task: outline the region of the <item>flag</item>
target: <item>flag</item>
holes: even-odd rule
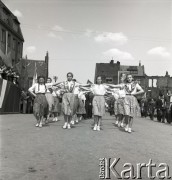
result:
[[[88,84],[93,84],[88,78],[87,83]]]
[[[2,108],[2,106],[4,99],[7,85],[7,80],[5,80],[1,78],[0,79],[0,108]]]
[[[37,84],[37,68],[36,63],[35,61],[35,66],[33,78],[32,87],[36,82]]]

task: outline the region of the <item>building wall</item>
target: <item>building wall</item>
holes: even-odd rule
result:
[[[12,66],[13,66],[20,61],[20,58],[22,58],[23,48],[23,44],[24,40],[21,32],[20,25],[20,24],[17,19],[5,5],[0,1],[0,48],[2,52],[6,55],[9,53],[11,53],[11,59],[10,59]]]
[[[118,82],[118,72],[120,68],[120,64],[119,62],[115,63],[114,62],[112,59],[110,63],[96,63],[95,73],[95,77],[94,81],[96,84],[96,78],[97,76],[101,76],[102,78],[102,82],[105,83],[110,83],[117,84]]]
[[[172,92],[172,77],[168,76],[147,76],[147,89],[149,96],[154,97],[152,98],[156,98],[158,97],[160,92],[164,94],[168,93],[167,92],[167,90],[171,90]]]
[[[96,64],[95,73],[95,81],[96,83],[96,78],[99,74],[102,77],[103,83],[108,83],[108,79],[112,78],[111,79],[113,80],[109,83],[117,84],[119,83],[120,75],[121,73],[132,74],[135,80],[144,88],[145,88],[147,83],[145,77],[146,76],[144,72],[144,66],[141,66],[139,63],[139,66],[132,66],[120,65],[120,63],[118,60],[115,64],[113,60],[111,60],[110,63],[98,63]]]

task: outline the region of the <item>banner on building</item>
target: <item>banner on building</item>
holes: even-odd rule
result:
[[[21,93],[20,88],[19,88],[11,82],[3,79],[1,77],[0,79],[0,114],[7,113],[19,113],[20,111],[20,99]]]

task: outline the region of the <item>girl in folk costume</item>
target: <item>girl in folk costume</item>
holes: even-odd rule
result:
[[[124,123],[123,122],[125,115],[124,100],[125,102],[125,92],[124,87],[119,89],[117,95],[118,93],[118,97],[116,101],[115,102],[115,113],[117,117],[116,125],[118,125],[118,127],[122,127],[125,125],[123,125]],[[126,74],[123,73],[121,76],[120,82],[122,83],[119,85],[124,86],[124,84],[126,80]]]
[[[60,114],[60,98],[61,96],[60,89],[55,89],[57,90],[54,89],[52,94],[54,98],[54,105],[53,112],[54,116],[53,121],[57,122],[58,121],[59,121],[58,117]]]
[[[124,107],[125,113],[127,124],[125,128],[125,132],[126,131],[130,133],[131,133],[131,130],[133,122],[133,118],[139,116],[140,116],[140,108],[137,100],[135,96],[139,95],[144,93],[144,92],[140,85],[134,81],[132,76],[133,75],[129,74],[127,76],[127,82],[123,84],[115,85],[110,85],[108,86],[119,88],[124,88],[126,95],[124,101]]]
[[[100,124],[102,117],[105,113],[105,100],[104,96],[106,92],[106,89],[109,87],[103,84],[102,85],[102,81],[101,76],[98,76],[96,80],[97,82],[97,84],[95,84],[91,85],[91,90],[94,95],[93,101],[92,105],[93,104],[94,123],[94,126],[93,130],[101,131],[100,130]]]
[[[38,83],[36,83],[31,87],[29,88],[29,92],[35,97],[34,101],[33,110],[34,115],[37,120],[36,127],[42,127],[42,123],[44,115],[45,116],[47,116],[48,112],[48,104],[47,100],[45,96],[46,90],[45,81],[44,77],[40,77],[42,76],[38,77]]]
[[[77,111],[77,115],[78,121],[81,121],[82,119],[82,115],[86,114],[85,105],[85,101],[86,99],[85,94],[86,92],[80,90],[78,95],[79,101],[79,103]]]
[[[72,78],[73,80],[73,73],[69,72],[68,74],[67,72],[67,81],[66,81],[61,84],[62,86],[62,90],[61,90],[64,94],[63,93],[62,104],[62,109],[64,116],[65,123],[63,127],[65,130],[66,128],[70,129],[71,127],[70,125],[73,114],[74,116],[75,106],[75,97],[74,92],[73,94],[75,88],[79,86],[79,84],[78,83],[73,81]]]
[[[47,78],[47,83],[45,84],[46,86],[46,90],[47,88],[45,95],[49,106],[47,118],[47,123],[48,123],[50,116],[52,113],[54,106],[54,98],[52,94],[53,91],[52,90],[53,82],[52,84],[52,80],[49,76],[49,78]]]
[[[75,97],[74,100],[74,110],[71,122],[72,126],[73,125],[76,123],[78,123],[77,114],[76,114],[79,104],[79,100],[78,96],[79,92],[79,86],[75,86],[75,88],[73,92]],[[73,79],[74,82],[76,82],[76,79]]]
[[[140,107],[137,100],[135,96],[139,95],[144,93],[144,91],[140,85],[136,82],[134,80],[132,75],[130,74],[128,74],[127,77],[127,82],[124,86],[124,87],[126,94],[124,105],[125,111],[127,117],[128,123],[125,129],[125,131],[131,133],[131,130],[133,122],[133,118],[136,117],[141,116],[140,109]]]

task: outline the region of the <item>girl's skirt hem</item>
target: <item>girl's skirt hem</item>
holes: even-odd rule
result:
[[[96,116],[100,116],[100,117],[104,116],[105,112],[105,101],[104,96],[94,96],[93,101],[92,105],[93,103],[93,114]]]

